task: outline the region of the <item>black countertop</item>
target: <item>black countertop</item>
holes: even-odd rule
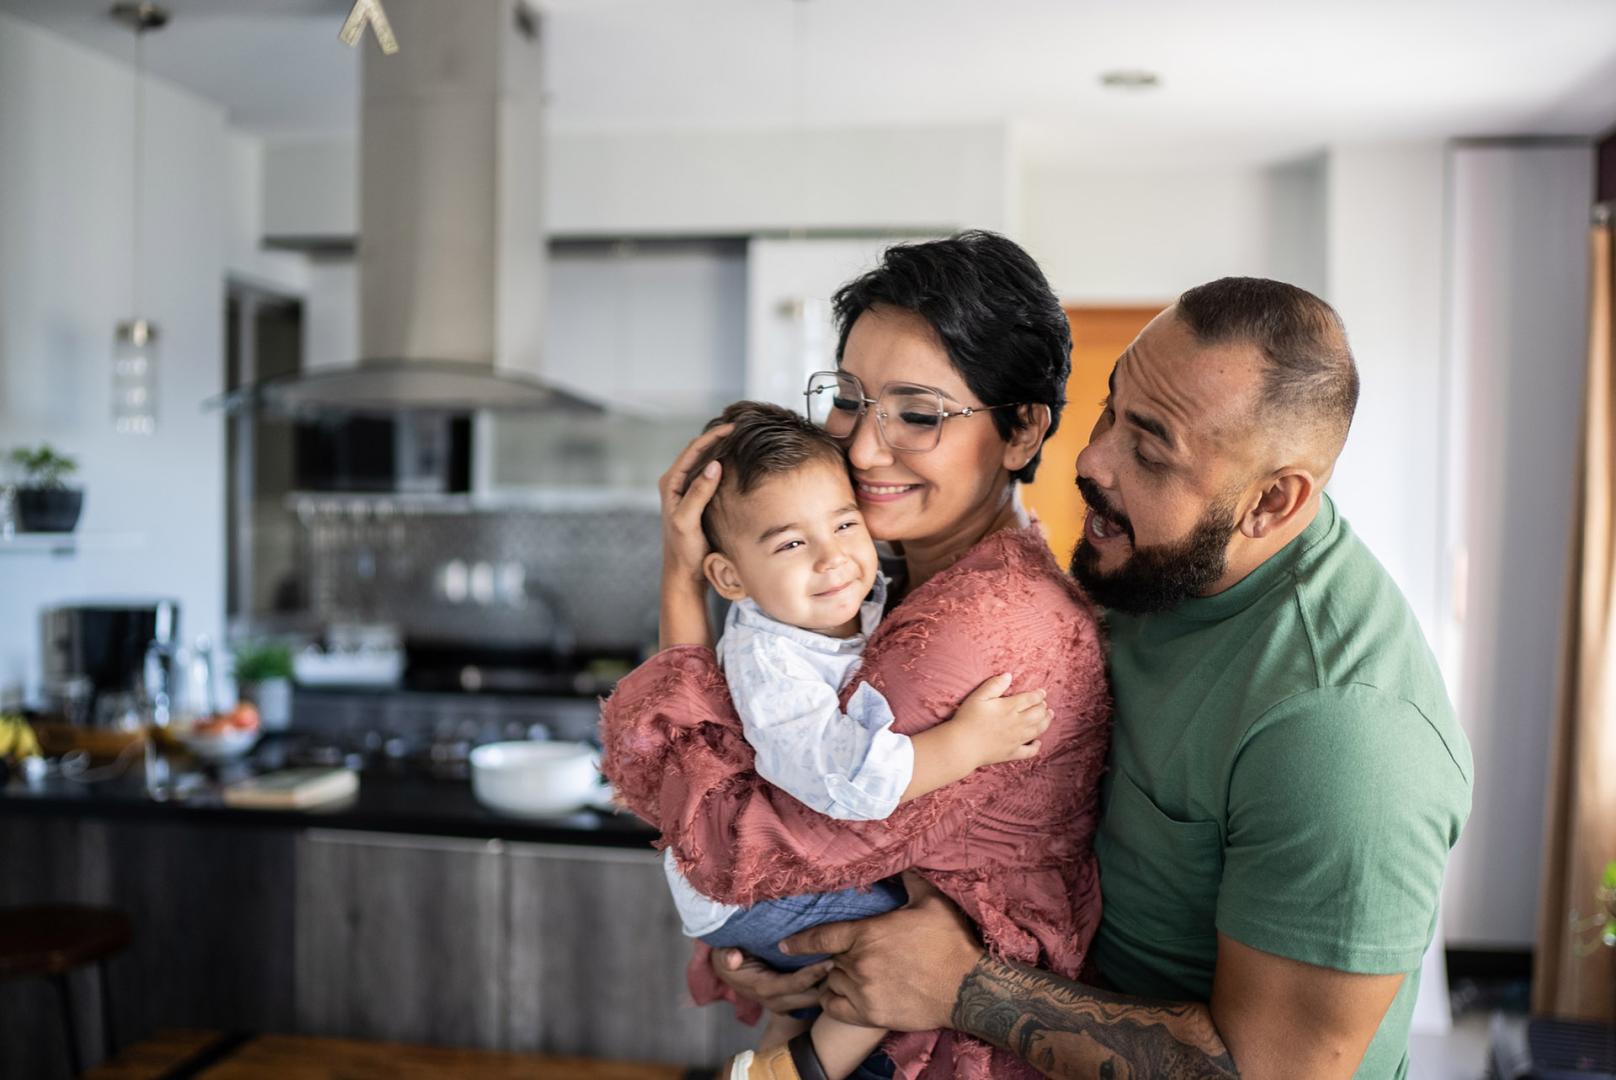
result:
[[[247,762],[223,773],[194,769],[175,775],[177,796],[155,799],[148,792],[139,758],[125,773],[94,781],[52,775],[32,784],[15,775],[0,788],[0,814],[60,815],[93,818],[299,829],[325,828],[648,850],[658,832],[633,814],[586,810],[564,817],[527,819],[500,814],[476,802],[468,780],[443,779],[412,772],[380,770],[362,771],[357,795],[345,801],[302,810],[249,809],[224,805],[220,792],[221,781],[243,777],[274,758],[274,739],[268,738]]]

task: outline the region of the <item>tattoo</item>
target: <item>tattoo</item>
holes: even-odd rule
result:
[[[1051,1077],[1111,1080],[1225,1080],[1239,1075],[1232,1058],[1216,1032],[1206,1006],[1196,1003],[1155,1001],[1116,994],[1079,984],[1030,967],[984,957],[962,983],[954,1006],[953,1027],[1012,1052]]]

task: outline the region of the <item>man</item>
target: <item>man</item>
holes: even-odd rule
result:
[[[1089,956],[1097,978],[1084,984],[988,956],[954,906],[911,874],[911,904],[882,918],[817,928],[788,940],[790,951],[838,953],[820,992],[832,1016],[898,1030],[953,1027],[1009,1049],[1049,1075],[1065,1077],[1402,1077],[1407,1071],[1407,1038],[1421,958],[1434,930],[1443,867],[1469,810],[1472,759],[1409,605],[1323,492],[1347,435],[1359,391],[1356,370],[1337,313],[1307,291],[1261,279],[1225,279],[1190,290],[1152,322],[1116,363],[1106,408],[1078,462],[1078,483],[1090,510],[1071,570],[1107,610],[1117,720],[1098,840],[1105,915]],[[765,976],[733,956],[714,961],[733,985],[778,1004],[801,996],[803,985]]]

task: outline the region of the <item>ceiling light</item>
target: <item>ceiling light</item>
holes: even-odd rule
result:
[[[1121,68],[1105,71],[1098,77],[1101,85],[1108,88],[1129,91],[1154,89],[1160,86],[1160,77],[1156,72],[1135,68]]]
[[[169,20],[169,11],[150,2],[123,2],[113,5],[110,14],[135,33],[132,146],[130,284],[132,317],[116,323],[113,353],[113,418],[115,430],[127,434],[150,435],[156,430],[157,414],[158,327],[146,317],[142,304],[142,285],[146,267],[143,261],[142,226],[145,157],[144,34],[163,28]]]

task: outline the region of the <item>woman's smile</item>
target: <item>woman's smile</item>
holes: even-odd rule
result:
[[[856,478],[855,485],[858,498],[861,503],[888,503],[900,499],[923,486],[917,483],[909,484],[881,484]]]

